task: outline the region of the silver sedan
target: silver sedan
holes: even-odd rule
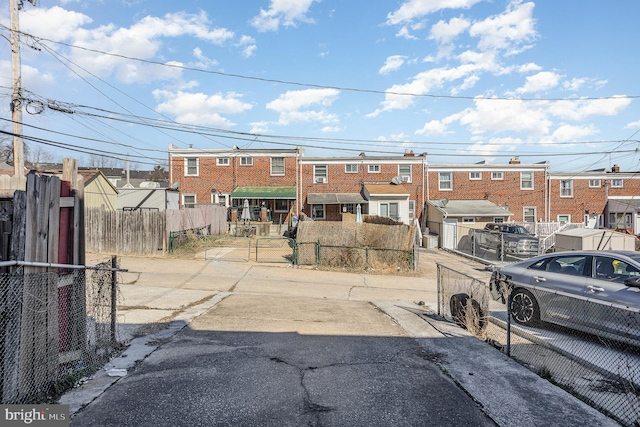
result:
[[[640,345],[640,253],[627,251],[570,251],[543,255],[509,265],[493,273],[490,283],[490,290],[494,299],[507,302],[510,294],[509,311],[513,320],[520,324],[533,326],[542,321],[569,327],[603,337]]]

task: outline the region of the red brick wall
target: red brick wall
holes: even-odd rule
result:
[[[520,171],[503,171],[503,180],[491,180],[491,172],[481,172],[482,180],[471,180],[469,171],[452,171],[452,182],[453,191],[445,191],[439,190],[439,171],[429,171],[429,199],[435,200],[447,197],[451,200],[488,200],[499,206],[504,206],[507,202],[510,210],[514,215],[511,219],[515,221],[523,221],[523,207],[536,207],[538,219],[544,219],[544,195],[545,175],[544,171],[533,171],[533,177],[534,181],[533,190],[521,190],[521,176]]]

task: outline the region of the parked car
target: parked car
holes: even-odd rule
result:
[[[540,322],[549,322],[603,337],[640,345],[640,253],[631,251],[569,251],[543,255],[509,265],[493,272],[489,285],[492,297],[505,303],[512,294],[508,311],[515,322],[524,325],[534,326]]]
[[[531,233],[524,227],[519,225],[502,223],[487,223],[483,229],[471,229],[469,233],[472,243],[483,249],[491,250],[495,250],[498,258],[502,258],[505,254],[532,256],[538,255],[539,245],[539,241],[537,237]]]

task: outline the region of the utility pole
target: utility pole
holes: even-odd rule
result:
[[[22,136],[23,132],[22,127],[22,105],[21,82],[21,67],[20,46],[19,23],[18,11],[22,8],[23,0],[10,0],[11,39],[12,59],[12,98],[10,108],[12,113],[13,129],[13,147],[14,175],[20,189],[24,186],[20,183],[26,183],[24,175],[24,145]],[[27,0],[34,5],[36,0]]]

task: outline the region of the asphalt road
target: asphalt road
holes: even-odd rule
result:
[[[232,294],[202,315],[164,344],[72,420],[72,426],[381,426],[421,425],[458,426],[464,425],[485,426],[495,425],[482,411],[478,405],[432,362],[433,357],[375,306],[367,302],[257,295]]]

